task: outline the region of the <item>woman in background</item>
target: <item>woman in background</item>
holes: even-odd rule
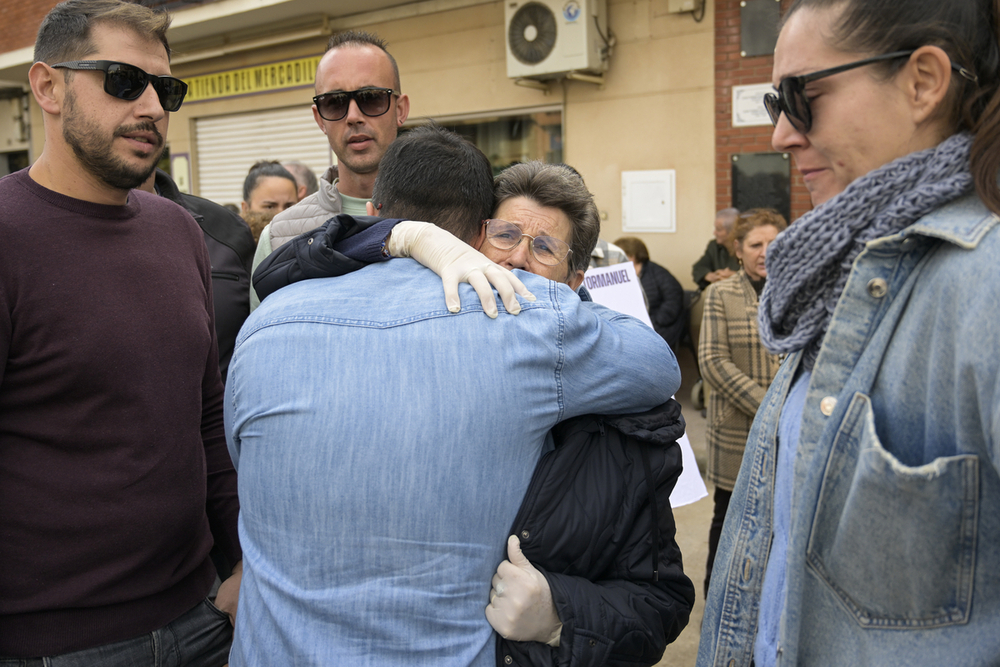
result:
[[[243,185],[243,200],[241,204],[241,216],[251,229],[255,243],[259,241],[261,232],[274,216],[294,205],[298,201],[297,190],[298,186],[292,174],[276,161],[259,161],[250,168]]]
[[[666,268],[650,260],[648,249],[641,239],[634,237],[623,237],[613,242],[625,252],[628,259],[632,261],[648,302],[648,311],[655,330],[664,338],[676,355],[681,337],[687,323],[684,310],[684,292],[682,286]]]
[[[708,478],[715,486],[713,519],[710,527],[705,589],[707,594],[717,547],[733,487],[740,469],[747,437],[756,412],[780,364],[780,357],[767,352],[761,342],[757,326],[758,300],[767,276],[765,261],[768,247],[787,225],[783,217],[775,211],[767,209],[752,209],[738,216],[732,232],[735,252],[741,266],[736,275],[709,285],[706,292],[699,346],[699,365],[705,381],[712,389],[708,409]]]

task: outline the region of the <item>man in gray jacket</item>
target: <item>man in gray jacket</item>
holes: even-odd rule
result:
[[[401,91],[398,68],[394,59],[386,50],[384,41],[371,33],[348,31],[331,36],[325,55],[317,66],[313,115],[338,160],[337,168],[328,170],[320,179],[319,190],[275,217],[262,232],[253,263],[253,270],[277,247],[304,232],[314,229],[339,212],[365,216],[365,205],[370,198],[380,161],[408,116],[409,100]],[[251,308],[260,305],[256,293],[251,290]]]

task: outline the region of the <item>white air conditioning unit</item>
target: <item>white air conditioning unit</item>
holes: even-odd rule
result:
[[[607,69],[608,45],[605,38],[608,34],[606,0],[505,0],[505,17],[507,56],[507,72],[509,78],[556,79],[569,72],[601,73]]]

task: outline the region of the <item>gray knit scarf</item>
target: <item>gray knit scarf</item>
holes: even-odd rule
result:
[[[803,362],[806,369],[812,368],[838,300],[845,287],[853,262],[868,241],[897,233],[928,213],[971,190],[973,182],[968,168],[972,135],[961,133],[952,136],[937,146],[899,158],[855,180],[842,192],[800,218],[777,237],[767,252],[767,282],[759,303],[759,329],[764,346],[775,355],[804,349]]]

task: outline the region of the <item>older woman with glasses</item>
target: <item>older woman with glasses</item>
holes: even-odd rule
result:
[[[1000,2],[989,0],[795,0],[784,16],[775,50],[772,80],[777,91],[766,98],[776,150],[791,153],[816,206],[776,239],[767,256],[768,280],[760,301],[760,334],[769,352],[788,355],[757,412],[726,519],[705,612],[698,665],[981,665],[997,663],[1000,628],[1000,354],[996,312],[1000,289],[995,260],[1000,252]]]
[[[498,634],[497,665],[654,664],[686,625],[695,596],[692,584],[683,571],[668,497],[681,471],[679,450],[674,441],[685,431],[678,404],[672,401],[647,413],[622,417],[585,416],[560,423],[553,432],[554,448],[541,458],[511,531],[508,555],[495,574],[486,616]],[[563,166],[532,162],[512,166],[496,177],[496,219],[487,222],[482,253],[503,267],[524,269],[579,288],[600,228],[597,209],[580,175]]]

